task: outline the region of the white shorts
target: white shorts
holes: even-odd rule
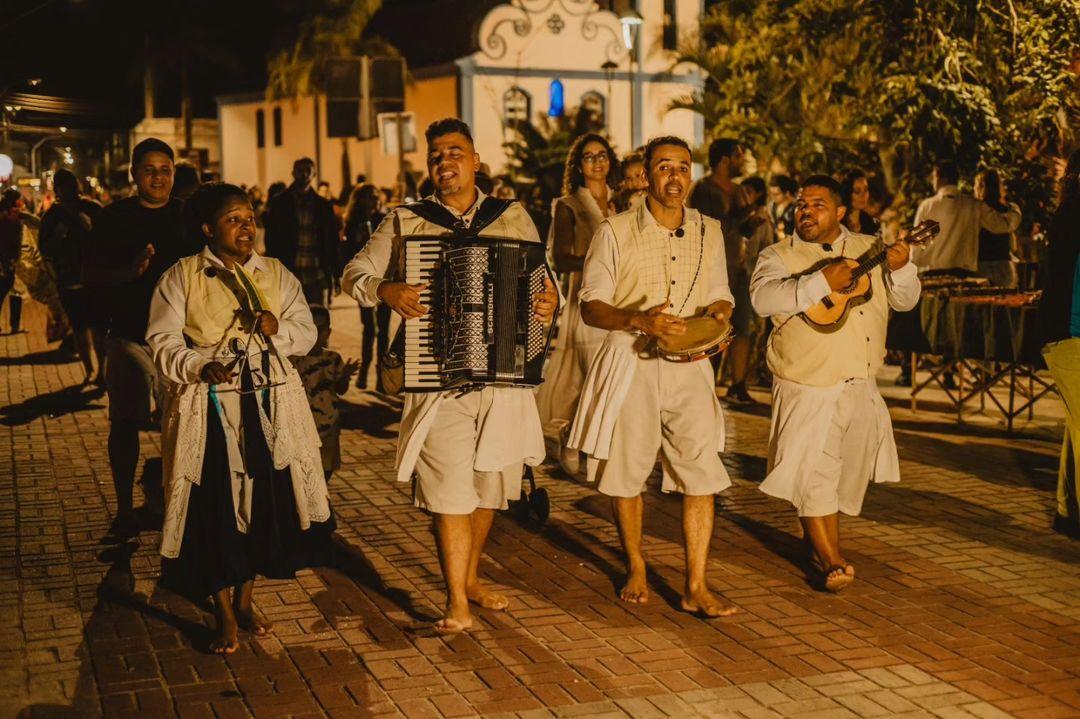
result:
[[[520,495],[524,462],[520,461],[507,466],[501,471],[478,471],[474,469],[479,431],[491,406],[495,393],[491,387],[459,397],[446,396],[435,410],[436,415],[419,454],[415,470],[417,477],[414,494],[414,505],[438,514],[461,515],[471,514],[475,509],[507,509],[509,501],[517,500]]]
[[[600,493],[617,497],[634,497],[641,494],[660,454],[664,477],[662,490],[694,496],[714,494],[728,488],[731,483],[718,451],[717,437],[722,436],[714,389],[697,363],[676,363],[654,358],[638,358],[631,383],[615,424],[608,460],[589,459],[591,477],[595,475]]]

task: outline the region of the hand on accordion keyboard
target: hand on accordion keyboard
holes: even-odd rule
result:
[[[546,324],[551,323],[558,304],[558,295],[554,286],[549,277],[544,277],[544,292],[533,295],[533,311],[536,318]]]
[[[427,288],[427,284],[419,284],[415,285],[402,282],[394,282],[384,281],[378,285],[377,292],[379,299],[405,319],[412,319],[420,317],[427,313],[427,308],[421,302],[421,293]]]

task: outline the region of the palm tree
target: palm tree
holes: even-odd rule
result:
[[[398,54],[386,43],[378,40],[366,41],[362,36],[365,29],[382,4],[382,0],[323,0],[321,10],[311,15],[299,26],[294,42],[271,56],[268,65],[268,81],[267,94],[270,99],[297,98],[320,91],[323,79],[322,66],[327,59],[338,57],[349,57],[376,50],[381,54]]]

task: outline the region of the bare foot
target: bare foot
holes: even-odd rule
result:
[[[639,604],[646,604],[649,600],[649,590],[647,584],[647,576],[645,568],[641,567],[640,569],[631,569],[628,574],[626,582],[619,594],[619,598],[625,602]]]
[[[845,563],[831,566],[825,573],[825,587],[827,591],[835,593],[840,591],[853,582],[855,578],[855,571],[853,565]]]
[[[238,649],[239,645],[237,634],[237,622],[230,620],[219,620],[219,625],[217,631],[217,635],[210,645],[210,649],[214,654],[225,655],[233,653]]]
[[[733,615],[739,611],[737,607],[722,601],[705,587],[693,591],[688,588],[681,600],[681,608],[685,611],[697,614],[708,618],[723,617]]]
[[[466,603],[465,608],[460,610],[453,607],[448,607],[446,614],[443,618],[435,622],[433,626],[434,630],[439,634],[444,635],[451,635],[460,633],[469,630],[472,626],[473,620]]]
[[[479,581],[466,588],[466,595],[470,601],[484,608],[494,610],[502,610],[506,609],[509,603],[508,598],[504,595],[493,592],[485,587]]]
[[[273,624],[249,605],[247,608],[235,607],[234,611],[239,628],[243,629],[255,636],[265,636],[271,632],[273,628]]]

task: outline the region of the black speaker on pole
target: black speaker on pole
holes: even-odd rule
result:
[[[361,132],[361,122],[363,63],[361,58],[333,58],[325,61],[323,83],[327,101],[327,136],[332,137],[359,137]]]
[[[372,57],[369,62],[369,93],[371,125],[377,134],[376,118],[381,113],[397,113],[405,111],[405,62],[403,58],[381,57]]]

